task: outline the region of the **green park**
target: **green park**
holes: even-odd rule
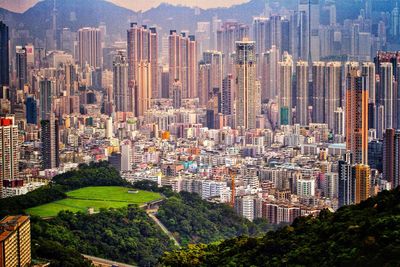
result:
[[[98,212],[101,208],[121,208],[133,204],[141,205],[162,198],[162,196],[158,193],[151,192],[124,187],[116,186],[94,186],[92,187],[87,187],[67,192],[67,198],[27,209],[26,211],[28,214],[43,217],[55,217],[60,211],[67,210],[73,212],[81,212],[86,213],[89,209],[93,209],[94,212]]]

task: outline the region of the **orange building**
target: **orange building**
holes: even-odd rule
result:
[[[0,267],[17,266],[23,267],[30,266],[31,260],[31,247],[30,224],[30,220],[28,216],[8,216],[0,221]]]
[[[371,194],[370,195],[371,185],[371,171],[369,166],[367,165],[358,164],[352,169],[355,173],[356,189],[356,194],[355,199],[356,203],[360,203],[360,202],[369,198]]]
[[[346,90],[346,147],[352,154],[354,164],[368,164],[368,91],[365,85],[365,77],[362,76],[358,66],[351,66],[347,75]]]

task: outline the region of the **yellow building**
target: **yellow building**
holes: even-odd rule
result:
[[[369,166],[367,165],[366,165],[359,164],[354,167],[355,171],[356,183],[356,203],[360,203],[361,201],[365,200],[370,197],[371,183],[371,171]]]
[[[12,267],[19,266],[21,267],[30,266],[31,260],[31,245],[30,220],[28,216],[8,216],[0,221],[0,267]]]

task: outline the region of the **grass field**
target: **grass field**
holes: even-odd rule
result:
[[[131,204],[136,204],[140,205],[155,200],[160,199],[161,195],[157,193],[138,190],[138,193],[128,193],[129,188],[113,186],[108,187],[88,187],[68,192],[67,191],[68,198],[28,209],[25,211],[29,214],[44,217],[52,217],[57,215],[61,210],[68,210],[74,212],[87,212],[88,208],[94,208],[95,212],[102,208],[121,208]]]

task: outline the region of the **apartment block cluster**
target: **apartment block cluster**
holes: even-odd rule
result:
[[[0,21],[0,186],[2,198],[23,194],[50,181],[55,175],[75,168],[81,163],[106,160],[118,169],[124,178],[132,182],[145,179],[170,186],[176,191],[196,192],[204,199],[226,203],[249,220],[262,217],[274,223],[289,223],[301,215],[313,215],[326,208],[334,210],[341,206],[358,203],[382,190],[393,188],[400,184],[400,117],[395,115],[400,111],[400,52],[388,52],[400,35],[398,7],[389,13],[376,15],[369,0],[356,19],[337,20],[335,3],[330,1],[300,0],[295,10],[287,10],[276,1],[255,15],[251,24],[214,17],[209,21],[197,21],[196,29],[177,30],[143,24],[139,16],[127,24],[126,41],[102,23],[96,27],[83,27],[76,32],[57,24],[56,11],[44,41],[25,30],[11,29]]]

